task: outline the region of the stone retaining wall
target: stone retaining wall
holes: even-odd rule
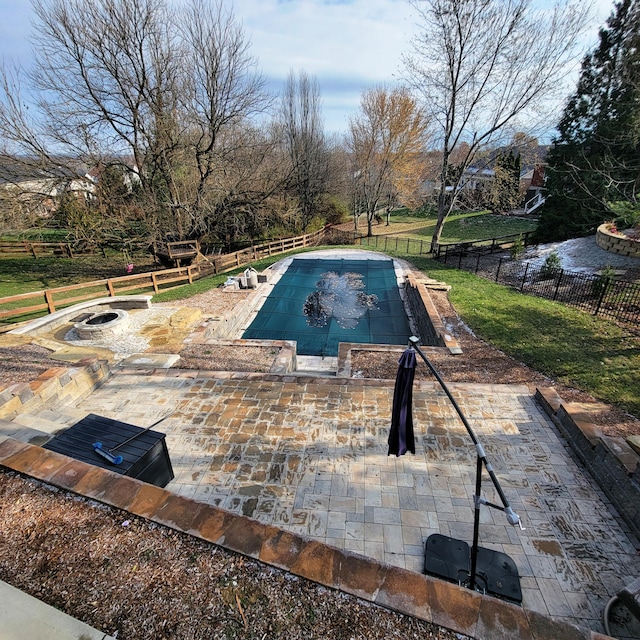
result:
[[[447,347],[451,353],[456,354],[462,353],[458,342],[446,330],[425,285],[413,274],[408,274],[405,281],[405,293],[410,312],[418,330],[423,345],[441,347]]]
[[[588,412],[580,405],[563,402],[554,389],[536,389],[536,398],[565,438],[576,455],[588,470],[636,537],[640,538],[640,457],[626,442],[623,438],[613,438],[605,436],[590,420]]]
[[[625,256],[640,258],[640,242],[634,240],[630,238],[614,234],[609,231],[606,224],[602,224],[597,230],[596,237],[596,242],[599,247],[609,252]]]
[[[72,367],[56,367],[49,369],[29,383],[15,383],[0,391],[0,419],[13,420],[18,414],[27,413],[35,413],[44,409],[56,409],[60,407],[70,405],[90,395],[94,389],[107,379],[111,373],[107,362],[93,358],[79,363]]]
[[[266,294],[264,289],[260,289],[266,285],[259,285],[258,289],[252,290],[252,295],[246,300],[245,304],[239,305],[234,305],[233,309],[217,317],[207,318],[205,336],[208,339],[233,339],[240,335],[248,325],[252,315],[255,313],[258,306]],[[237,295],[232,291],[223,293],[225,295],[232,296]]]

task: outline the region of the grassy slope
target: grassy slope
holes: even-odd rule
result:
[[[509,235],[534,230],[536,225],[535,221],[490,214],[486,212],[468,212],[450,215],[444,227],[441,239],[441,243],[465,242]],[[421,219],[413,215],[408,215],[403,211],[399,211],[396,215],[392,214],[392,223],[390,227],[382,226],[374,227],[378,234],[393,232],[395,228],[400,228],[405,225],[411,228],[406,231],[401,232],[401,236],[425,240],[432,237],[436,222],[435,217],[426,217]],[[422,227],[418,224],[422,222]]]
[[[445,281],[451,285],[450,299],[463,320],[480,337],[520,361],[560,382],[588,392],[605,402],[619,406],[636,416],[640,416],[640,338],[632,335],[610,322],[548,300],[527,296],[508,288],[427,259],[410,258],[415,265],[430,276]]]

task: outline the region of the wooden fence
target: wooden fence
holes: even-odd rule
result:
[[[188,284],[206,275],[216,275],[242,267],[263,258],[310,246],[315,246],[325,239],[328,232],[324,229],[314,233],[270,242],[249,247],[240,251],[222,255],[204,257],[200,262],[194,265],[145,273],[122,276],[0,298],[0,319],[12,318],[17,319],[27,314],[52,313],[61,308],[87,300],[108,296],[112,297],[134,291],[142,292],[151,290],[156,294],[169,285]]]
[[[50,242],[28,241],[0,241],[0,255],[9,256],[16,256],[29,255],[35,257],[47,255],[59,255],[73,258],[74,254],[72,244],[67,242]]]

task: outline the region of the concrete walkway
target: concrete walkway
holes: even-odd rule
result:
[[[114,640],[111,636],[99,631],[36,599],[4,582],[0,581],[0,619],[1,623],[0,637],[5,640]]]
[[[425,540],[434,532],[471,542],[476,452],[444,393],[432,382],[414,384],[414,421],[417,426],[417,455],[387,457],[387,443],[393,382],[249,374],[122,370],[77,407],[78,411],[109,416],[144,427],[171,412],[176,412],[156,429],[165,432],[175,475],[169,490],[321,541],[417,572],[422,572]],[[513,509],[521,516],[525,530],[508,525],[502,512],[483,508],[479,544],[506,553],[514,560],[520,572],[524,608],[602,632],[601,614],[609,598],[640,574],[638,545],[585,470],[578,466],[525,385],[454,385],[450,388],[484,446]],[[486,476],[482,495],[492,502],[500,503]]]

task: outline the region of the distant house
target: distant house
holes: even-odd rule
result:
[[[61,165],[52,167],[45,167],[32,160],[26,159],[17,159],[5,157],[0,159],[0,188],[3,200],[12,202],[14,206],[27,213],[41,217],[49,217],[56,211],[61,196],[66,193],[73,193],[79,198],[89,199],[95,191],[95,180],[88,172],[81,170],[73,170]]]
[[[485,168],[471,167],[467,168],[461,180],[461,187],[463,190],[477,192],[487,189],[495,179],[495,172],[493,169]]]
[[[543,205],[546,199],[547,190],[545,186],[546,178],[545,173],[546,165],[543,163],[539,163],[521,176],[520,183],[520,189],[524,196],[524,205],[525,213],[531,213]]]

